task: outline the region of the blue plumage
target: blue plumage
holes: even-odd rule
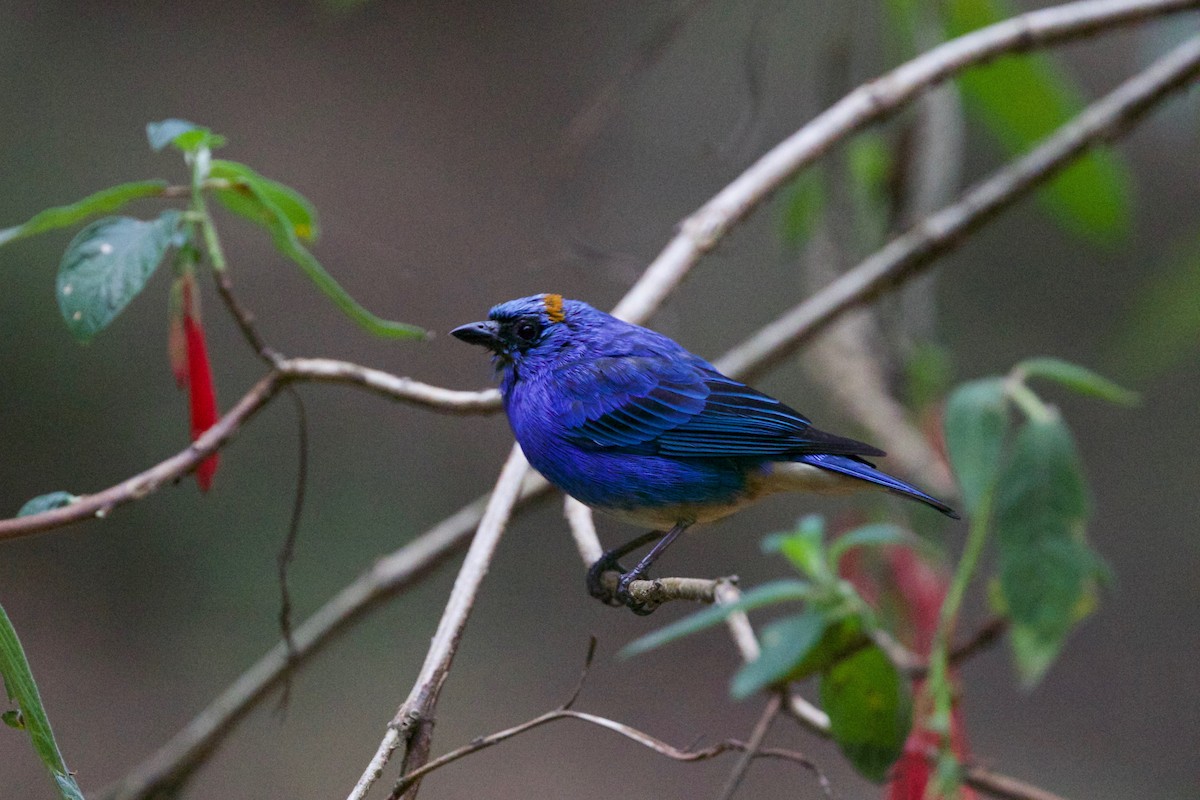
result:
[[[884,455],[871,445],[819,431],[801,414],[777,400],[724,375],[664,335],[619,320],[580,301],[544,293],[494,306],[487,321],[461,326],[451,333],[493,351],[509,422],[527,458],[550,482],[593,508],[669,533],[639,566],[622,577],[618,599],[632,606],[624,590],[680,531],[692,524],[718,519],[769,493],[792,490],[844,491],[873,485],[956,516],[947,505],[910,485],[874,468],[863,457]],[[601,587],[600,571],[617,565],[611,553],[588,576],[593,593],[612,599]]]

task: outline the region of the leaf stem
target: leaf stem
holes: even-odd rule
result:
[[[928,688],[933,701],[933,710],[928,722],[930,729],[938,733],[940,737],[941,758],[954,758],[948,748],[953,694],[953,688],[949,678],[950,644],[963,598],[978,565],[987,537],[996,488],[994,482],[982,496],[976,512],[971,518],[967,539],[950,586],[941,606],[937,628],[929,657]]]

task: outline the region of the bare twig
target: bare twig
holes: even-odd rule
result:
[[[500,394],[496,389],[473,391],[452,390],[423,383],[414,379],[344,361],[320,358],[291,358],[279,363],[277,367],[281,374],[293,380],[346,384],[365,389],[385,398],[402,402],[438,412],[454,414],[488,414],[498,412],[501,408]]]
[[[245,340],[260,358],[270,366],[276,366],[282,359],[282,355],[267,344],[258,331],[255,322],[255,315],[240,303],[234,292],[232,280],[228,269],[212,270],[218,293]]]
[[[142,499],[193,471],[201,461],[230,441],[240,428],[285,386],[295,382],[321,382],[351,385],[394,400],[445,413],[464,414],[490,413],[499,409],[499,394],[494,390],[476,392],[449,390],[349,362],[328,359],[298,358],[281,361],[257,383],[212,427],[185,449],[139,474],[97,493],[82,496],[69,505],[36,514],[0,520],[0,541],[38,534],[90,518],[103,518],[120,506]]]
[[[1158,16],[1200,7],[1200,0],[1083,0],[1020,15],[942,44],[850,93],[765,155],[681,224],[680,230],[642,276],[643,291],[627,296],[615,309],[622,317],[639,321],[648,318],[685,277],[697,261],[719,243],[727,232],[787,181],[837,143],[870,124],[882,120],[921,93],[965,69],[1003,55],[1045,47]]]
[[[781,707],[781,696],[779,692],[772,692],[762,713],[752,732],[742,756],[739,760],[718,797],[718,800],[731,800],[746,774],[752,762],[758,754],[772,723],[779,714]]]

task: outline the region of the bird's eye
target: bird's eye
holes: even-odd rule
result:
[[[515,333],[518,338],[526,342],[531,342],[536,339],[540,331],[539,327],[535,322],[526,320],[518,323],[515,328]]]

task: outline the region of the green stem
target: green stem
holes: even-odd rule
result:
[[[959,612],[967,589],[978,565],[988,533],[995,488],[994,482],[984,494],[976,511],[972,516],[966,543],[940,611],[937,629],[930,653],[927,688],[933,701],[933,710],[928,722],[929,727],[941,736],[942,758],[953,757],[948,748],[953,697],[953,688],[949,676],[949,659],[950,645]]]
[[[188,160],[192,167],[191,194],[190,210],[195,217],[207,252],[213,267],[217,272],[225,271],[227,264],[221,243],[204,197],[204,190],[211,181],[207,173],[210,160],[206,153],[193,155]]]
[[[1024,373],[1014,372],[1005,383],[1005,390],[1008,397],[1025,415],[1028,419],[1040,422],[1048,422],[1054,419],[1057,413],[1053,408],[1042,401],[1024,382]]]

